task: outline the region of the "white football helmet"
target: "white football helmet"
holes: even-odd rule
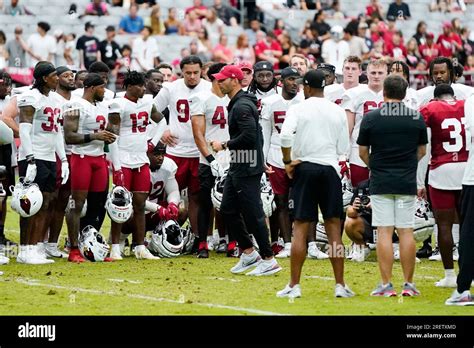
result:
[[[43,196],[39,188],[39,186],[35,183],[23,183],[20,181],[14,186],[10,186],[10,190],[12,193],[11,208],[20,215],[25,218],[30,217],[36,214],[41,208],[43,201]]]
[[[430,208],[429,203],[425,200],[421,198],[417,198],[416,205],[415,219],[414,236],[416,242],[421,242],[425,240],[432,235],[434,230],[435,220],[433,213]]]
[[[161,221],[158,225],[153,232],[151,240],[148,245],[148,249],[153,253],[161,257],[166,257],[170,258],[179,256],[183,248],[184,243],[182,238],[181,229],[177,222],[173,220],[166,221]]]
[[[99,262],[104,261],[108,253],[110,248],[108,244],[106,243],[104,238],[93,226],[89,225],[84,228],[80,234],[78,242],[79,249],[82,256],[90,261],[95,262]]]
[[[341,180],[342,186],[343,206],[345,211],[350,204],[351,200],[353,196],[353,187],[351,182],[349,178],[345,175],[344,174]]]
[[[227,175],[227,171],[225,171],[223,176],[221,177],[216,178],[214,186],[211,191],[211,199],[214,206],[216,210],[220,211],[221,201],[222,203],[223,192],[225,181]]]
[[[132,199],[133,195],[125,188],[121,186],[115,186],[109,194],[106,203],[105,207],[109,216],[114,222],[119,223],[123,223],[127,221],[132,216],[133,210]]]
[[[196,237],[190,228],[190,227],[186,228],[181,228],[181,235],[183,243],[182,254],[187,254],[191,253],[194,243]]]
[[[270,217],[275,209],[276,209],[276,205],[274,201],[274,196],[272,188],[268,180],[267,179],[265,174],[263,174],[261,180],[261,184],[260,188],[261,196],[261,200],[263,205],[263,209],[266,216],[266,217]]]
[[[66,207],[65,212],[66,214],[70,214],[69,213],[71,209],[74,205],[74,200],[73,202],[72,196],[69,196],[69,201]],[[80,216],[81,218],[85,216],[87,212],[87,200],[85,200]]]

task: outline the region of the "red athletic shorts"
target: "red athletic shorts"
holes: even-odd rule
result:
[[[432,186],[428,186],[431,203],[432,208],[438,210],[446,210],[455,209],[460,206],[461,200],[461,190],[442,190],[434,188]]]
[[[64,190],[70,190],[71,188],[71,155],[66,155],[70,171],[68,180],[67,181],[64,185],[61,185],[62,180],[61,173],[62,175],[61,167],[62,163],[58,156],[56,156],[56,190],[58,190],[61,188]]]
[[[369,172],[368,168],[359,166],[354,164],[350,164],[350,169],[351,179],[352,185],[354,188],[358,186],[361,182],[369,179]]]
[[[167,157],[173,160],[176,164],[178,168],[175,177],[178,183],[180,191],[188,187],[188,193],[191,194],[199,192],[200,188],[198,171],[199,167],[199,158],[191,158],[177,157],[172,155],[166,154]]]
[[[289,194],[290,180],[290,179],[287,175],[285,170],[280,168],[275,167],[271,167],[275,173],[269,174],[269,180],[274,193],[274,194],[281,195]]]
[[[123,167],[122,166],[122,170],[124,175],[124,185],[127,190],[134,192],[144,192],[148,193],[150,191],[151,185],[150,173],[149,164],[145,164],[140,167],[134,169]]]
[[[76,191],[102,192],[106,191],[108,182],[108,175],[109,175],[107,162],[104,155],[95,157],[85,155],[71,154],[71,166],[70,170],[71,174],[71,190]]]

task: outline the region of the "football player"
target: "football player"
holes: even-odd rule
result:
[[[170,112],[169,121],[169,129],[165,131],[161,140],[165,144],[167,144],[167,156],[177,164],[178,168],[176,176],[181,191],[188,187],[189,207],[189,216],[192,230],[196,234],[198,230],[198,225],[197,221],[199,198],[198,200],[199,186],[199,177],[198,173],[199,163],[199,150],[194,140],[190,117],[190,107],[188,99],[201,92],[211,90],[211,83],[200,78],[201,76],[202,61],[199,57],[192,55],[185,58],[179,63],[184,77],[173,82],[164,83],[162,88],[156,97],[154,101],[159,112],[168,107]],[[197,252],[197,243],[195,246]],[[196,244],[198,240],[196,237]]]
[[[89,68],[88,71],[90,73],[97,73],[103,80],[106,87],[107,85],[109,80],[109,76],[110,70],[106,63],[99,61],[95,61],[97,62],[92,63]],[[105,89],[104,100],[107,101],[112,100],[115,96],[115,92],[112,91],[106,88]],[[82,97],[83,95],[83,88],[78,88],[74,91],[73,92],[73,96]]]
[[[229,140],[227,112],[227,106],[229,102],[229,98],[222,94],[217,81],[212,75],[218,73],[227,64],[217,63],[210,66],[208,70],[207,75],[212,83],[212,89],[209,91],[204,91],[191,97],[189,101],[193,133],[196,144],[200,152],[199,177],[200,182],[198,220],[198,231],[199,237],[198,258],[209,258],[208,246],[206,240],[210,224],[210,218],[213,207],[211,196],[211,191],[215,184],[215,178],[224,176],[224,170],[229,167],[228,158],[228,152],[224,151],[214,154],[208,145],[211,141],[225,142]],[[225,229],[218,225],[221,238],[217,252],[227,252],[227,247],[225,240]],[[216,210],[216,220],[220,222],[220,213]],[[231,237],[230,242],[236,243]],[[231,245],[231,248],[236,246]]]
[[[434,91],[435,100],[430,102],[419,110],[422,115],[429,130],[429,137],[431,148],[431,156],[428,180],[431,203],[438,227],[438,243],[446,276],[435,284],[439,287],[456,287],[456,280],[453,264],[453,238],[452,231],[456,213],[460,214],[461,193],[463,176],[466,166],[470,142],[470,136],[465,130],[464,100],[456,100],[454,96],[454,89],[448,84],[438,84]],[[424,187],[424,182],[419,182],[419,196],[425,196]],[[427,161],[421,169],[423,171],[419,178],[426,177]]]
[[[389,69],[389,75],[398,75],[402,77],[407,81],[410,86],[410,79],[409,66],[405,62],[401,61],[395,61],[390,64]],[[406,91],[406,96],[403,101],[406,106],[415,110],[418,110],[418,102],[416,90],[412,88],[408,87]]]
[[[361,74],[361,66],[362,62],[360,58],[356,56],[349,56],[344,60],[343,69],[343,84],[333,84],[324,88],[324,94],[327,99],[337,104],[337,105],[341,105],[343,96],[346,91],[352,88],[359,86],[359,77]]]
[[[40,211],[32,217],[26,219],[27,229],[27,244],[20,246],[20,251],[17,257],[17,263],[38,264],[54,263],[38,251],[37,243],[42,242],[48,225],[48,214],[49,206],[56,184],[56,153],[61,161],[62,185],[67,181],[69,174],[69,167],[65,153],[62,132],[57,123],[57,115],[58,109],[49,93],[56,88],[58,81],[57,73],[55,67],[50,62],[40,62],[35,66],[34,73],[35,82],[32,89],[22,94],[18,99],[18,106],[20,110],[20,121],[19,130],[21,143],[19,151],[19,174],[24,177],[24,182],[32,182],[37,183],[43,196],[43,201]],[[24,225],[25,218],[21,218]]]
[[[253,69],[254,73],[252,81],[248,87],[247,91],[256,95],[258,101],[259,101],[266,97],[276,94],[280,94],[280,88],[277,87],[278,81],[275,76],[273,66],[270,62],[266,61],[260,61],[255,64]],[[259,102],[258,107],[259,111],[261,111],[261,103]]]
[[[80,216],[84,203],[88,198],[88,211],[95,212],[104,208],[105,202],[103,198],[108,186],[108,165],[105,157],[104,144],[110,144],[116,140],[116,135],[106,130],[107,116],[108,111],[103,102],[105,90],[105,83],[99,75],[94,73],[89,73],[84,81],[84,93],[82,97],[73,100],[66,106],[63,118],[66,143],[72,145],[71,152],[71,168],[72,172],[71,181],[71,204],[67,218],[68,238],[71,247],[68,260],[72,262],[81,262],[85,261],[78,248],[78,240],[80,225]]]

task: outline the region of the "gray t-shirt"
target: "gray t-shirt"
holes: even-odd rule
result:
[[[9,55],[8,64],[9,67],[17,67],[19,68],[26,67],[26,62],[25,51],[22,47],[19,41],[15,40],[9,40],[6,45],[6,49]]]

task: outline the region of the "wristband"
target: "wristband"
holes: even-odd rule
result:
[[[211,154],[205,157],[205,158],[208,162],[209,163],[213,162],[215,159],[213,155]]]
[[[26,157],[26,162],[29,164],[35,164],[35,159],[33,155],[29,155],[27,156]]]
[[[84,137],[84,143],[87,143],[91,141],[91,135],[89,134],[85,134]]]

